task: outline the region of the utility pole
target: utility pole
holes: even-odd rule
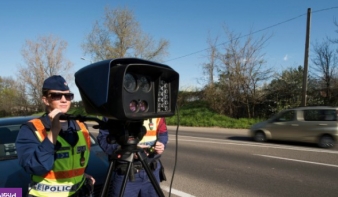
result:
[[[308,8],[307,13],[307,21],[306,34],[305,49],[304,62],[303,79],[302,93],[302,97],[301,106],[306,106],[307,96],[307,90],[308,72],[308,64],[309,48],[310,32],[311,14],[311,8]]]

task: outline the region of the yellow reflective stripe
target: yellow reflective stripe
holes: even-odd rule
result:
[[[75,184],[73,184],[69,182],[54,182],[50,183],[46,182],[32,182],[31,189],[29,190],[29,194],[34,196],[45,197],[67,197],[72,195],[76,193],[82,186],[85,181],[85,177],[82,177],[81,181]]]
[[[80,182],[76,184],[69,184],[65,183],[57,184],[49,185],[51,184],[43,184],[39,182],[31,182],[31,185],[32,189],[42,192],[74,192],[78,190],[82,185],[84,181],[84,177],[83,177],[81,182]]]
[[[158,138],[155,136],[144,136],[141,143],[144,142],[151,142],[156,140]]]

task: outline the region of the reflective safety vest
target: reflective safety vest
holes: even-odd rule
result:
[[[41,176],[37,175],[32,175],[32,179],[29,194],[36,196],[56,197],[69,196],[73,194],[81,188],[85,180],[84,173],[85,173],[85,169],[88,163],[90,152],[90,138],[89,133],[86,127],[82,122],[76,121],[80,129],[77,133],[79,139],[76,145],[73,147],[60,136],[57,137],[57,141],[61,144],[61,148],[55,152],[56,156],[52,170],[46,174]],[[34,119],[30,121],[34,125],[36,129],[35,133],[38,138],[41,142],[46,138],[48,132],[46,130],[41,120],[39,119]]]
[[[144,119],[143,126],[145,126],[147,131],[143,138],[139,143],[139,145],[146,145],[153,146],[155,143],[157,139],[158,125],[159,127],[160,118],[152,118],[154,119],[149,119],[145,120]]]

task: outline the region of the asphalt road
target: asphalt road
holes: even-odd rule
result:
[[[202,196],[231,196],[256,197],[269,196],[286,196],[290,197],[295,196],[323,196],[327,197],[334,196],[338,196],[338,151],[337,147],[333,149],[321,149],[311,144],[307,144],[284,142],[257,143],[248,138],[247,130],[208,128],[200,128],[180,127],[176,137],[175,127],[169,126],[169,142],[167,148],[162,157],[162,161],[166,169],[167,181],[161,183],[161,187],[167,197],[171,184],[171,196]],[[177,164],[174,176],[172,174],[176,160]],[[97,133],[97,130],[91,130],[93,134]]]

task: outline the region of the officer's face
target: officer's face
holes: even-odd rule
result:
[[[67,112],[69,109],[71,104],[71,100],[72,100],[74,96],[72,92],[71,94],[70,91],[64,91],[50,90],[47,95],[43,97],[43,100],[47,107],[48,107],[49,111],[51,111],[55,109],[57,109],[61,110],[62,113],[67,113]]]

